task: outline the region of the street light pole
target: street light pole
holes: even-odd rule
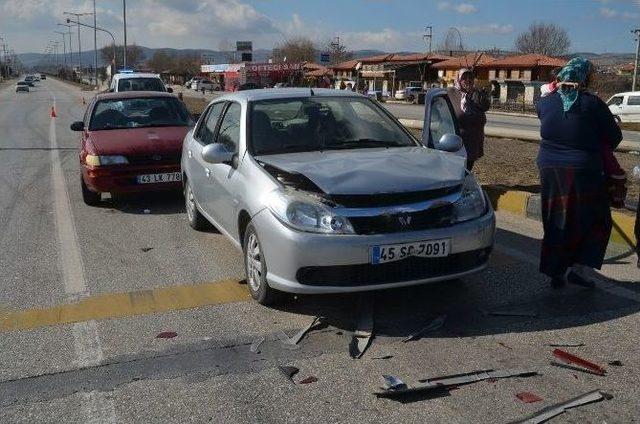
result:
[[[81,42],[80,29],[80,25],[78,25],[77,33],[78,41],[78,67],[80,74],[82,71],[82,60],[81,53],[82,55]],[[80,17],[82,16],[91,15],[91,13],[78,13],[68,12],[64,11],[62,15],[68,15],[75,16],[78,22],[80,21]],[[66,21],[69,22],[69,19]]]
[[[126,69],[127,65],[127,33],[126,12],[126,0],[123,0],[123,14],[124,32],[124,36],[123,57],[123,68]]]
[[[69,37],[69,54],[70,60],[69,62],[72,69],[73,67],[73,54],[72,43],[72,39],[71,34],[72,36],[71,28],[72,26],[67,24],[59,23],[56,25],[67,27],[67,33]]]
[[[93,0],[93,6],[94,28],[94,63],[95,67],[94,71],[95,77],[95,84],[97,90],[98,84],[98,63],[97,40],[97,25],[96,4],[96,0]]]
[[[112,39],[112,44],[113,48],[112,52],[114,68],[116,65],[116,44],[114,34],[109,31],[103,28],[97,27],[95,29],[98,31],[101,31],[107,33]],[[69,22],[74,23],[80,26],[83,26],[89,28],[94,28],[90,25],[85,24],[68,19],[66,20]]]
[[[57,31],[53,31],[56,33],[62,35],[63,45],[63,52],[64,66],[66,69],[67,64],[66,47],[66,34],[65,32]]]
[[[635,29],[631,32],[635,34],[637,43],[635,60],[634,65],[634,69],[632,87],[632,91],[636,91],[637,76],[639,55],[640,55],[640,29]]]

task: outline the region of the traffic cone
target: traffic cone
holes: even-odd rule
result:
[[[56,118],[57,116],[56,111],[55,113],[55,109],[52,105],[51,110],[51,116],[52,118]]]

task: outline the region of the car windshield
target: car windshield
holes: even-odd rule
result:
[[[250,145],[251,152],[255,155],[277,154],[291,152],[385,147],[400,147],[415,146],[416,142],[394,121],[376,106],[369,98],[347,97],[308,97],[284,99],[256,101],[251,104],[250,131],[251,136]]]
[[[164,86],[162,82],[159,78],[150,77],[148,78],[131,78],[121,79],[118,83],[118,92],[131,91],[166,91]]]
[[[89,130],[100,130],[147,127],[188,126],[194,124],[184,104],[177,99],[170,97],[159,97],[157,98],[142,98],[120,99],[101,100],[95,106],[89,126]]]

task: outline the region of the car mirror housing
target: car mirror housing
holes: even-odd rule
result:
[[[83,131],[84,129],[84,122],[82,121],[75,121],[77,122],[73,122],[70,126],[70,129],[73,131]]]
[[[231,164],[234,154],[233,152],[228,151],[224,145],[219,143],[213,143],[205,146],[202,150],[202,159],[206,162],[212,164]]]
[[[448,133],[443,135],[435,146],[435,148],[442,151],[451,152],[457,152],[463,148],[463,142],[461,137],[455,134]]]

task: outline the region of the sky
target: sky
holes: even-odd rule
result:
[[[351,50],[372,49],[387,51],[426,51],[426,44],[423,36],[426,26],[433,26],[433,46],[437,45],[452,26],[460,31],[465,47],[475,49],[499,48],[512,50],[516,36],[534,21],[554,23],[566,29],[572,42],[571,52],[635,52],[635,42],[631,30],[640,26],[640,0],[245,0],[127,0],[128,41],[149,47],[198,48],[217,50],[231,49],[237,40],[252,40],[255,48],[271,48],[287,39],[301,36],[308,37],[321,45],[336,37]],[[94,4],[91,0],[0,0],[0,35],[17,53],[42,52],[49,40],[60,41],[62,36],[53,32],[67,30],[55,24],[64,22],[63,11],[91,12]],[[122,0],[96,0],[98,26],[112,31],[120,44],[123,38]],[[94,44],[90,30],[83,30],[83,51]],[[99,47],[109,42],[105,34],[99,34]],[[88,15],[83,22],[89,23],[94,19]],[[77,49],[75,33],[72,48]]]

